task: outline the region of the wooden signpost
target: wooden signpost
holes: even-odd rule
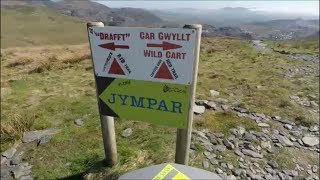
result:
[[[177,133],[177,137],[175,162],[181,164],[187,164],[191,137],[194,99],[198,66],[201,34],[201,25],[187,25],[182,28],[155,28],[125,27],[104,27],[103,23],[99,22],[93,22],[87,24],[88,33],[97,92],[97,96],[105,151],[107,164],[113,165],[117,162],[117,157],[114,124],[113,117],[117,117],[122,118],[168,126],[178,128]]]

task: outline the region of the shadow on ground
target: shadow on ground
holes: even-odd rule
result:
[[[106,165],[105,160],[99,160],[101,161],[97,161],[94,165],[84,172],[75,174],[66,177],[60,178],[57,179],[59,180],[80,180],[85,179],[90,180],[97,179],[97,177],[88,175],[91,174],[100,173],[109,169],[110,168]],[[119,174],[116,174],[108,173],[108,175],[104,177],[99,176],[98,179],[113,180],[115,180],[119,178]]]

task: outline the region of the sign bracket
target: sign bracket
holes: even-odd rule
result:
[[[186,129],[177,129],[176,145],[175,160],[176,163],[181,164],[188,165],[189,156],[189,152],[191,141],[192,126],[193,118],[193,107],[195,100],[196,85],[197,79],[198,68],[199,58],[201,39],[202,26],[198,24],[193,24],[195,25],[186,25],[182,28],[193,29],[196,31],[196,39],[194,53],[194,57],[193,74],[192,81],[189,88],[190,96],[189,110],[188,114],[187,127]]]
[[[94,76],[96,88],[96,94],[99,110],[101,125],[102,135],[105,154],[105,161],[107,165],[112,166],[116,164],[117,162],[117,151],[115,134],[114,121],[114,117],[102,115],[100,112],[100,106],[101,108],[99,97],[97,86],[97,76],[95,72],[94,68],[93,69]],[[101,22],[91,22],[87,23],[87,30],[89,31],[90,26],[91,27],[104,27],[104,24]],[[94,67],[94,63],[93,58],[92,59],[92,66]],[[90,46],[91,54],[92,56],[92,49]],[[88,38],[90,43],[90,38],[88,36]],[[91,43],[88,44],[90,44],[91,47]]]

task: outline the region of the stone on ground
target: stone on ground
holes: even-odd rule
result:
[[[226,138],[224,141],[223,139],[223,144],[229,149],[234,149],[234,144],[228,140]]]
[[[263,155],[248,149],[242,149],[242,153],[245,155],[255,158],[263,158]]]
[[[277,138],[281,145],[286,146],[293,146],[293,143],[286,137],[281,135],[277,135]]]
[[[271,160],[266,163],[272,167],[272,168],[276,169],[280,166],[273,160]]]
[[[219,92],[214,90],[210,90],[209,96],[210,95],[211,97],[218,96],[220,93]]]
[[[126,138],[132,135],[132,131],[133,132],[131,128],[129,128],[125,129],[122,133],[122,137],[125,137]]]
[[[194,104],[193,108],[193,112],[196,114],[203,114],[205,111],[205,107],[203,106],[201,106]]]
[[[258,123],[257,125],[260,127],[270,127],[270,125],[266,123]]]
[[[15,145],[13,146],[5,151],[5,152],[2,153],[2,157],[3,156],[9,159],[12,158],[15,153],[16,153],[17,149],[16,149],[18,145]]]
[[[23,135],[23,137],[22,142],[27,143],[27,142],[31,142],[39,139],[42,137],[47,136],[51,136],[59,132],[59,130],[57,129],[48,129],[44,130],[40,130],[25,132]]]
[[[203,168],[208,169],[209,168],[209,164],[208,160],[203,160],[202,164],[203,166]]]
[[[310,147],[315,146],[319,144],[319,137],[310,136],[306,136],[302,138],[302,140],[305,145]]]
[[[83,119],[76,119],[75,121],[74,119],[74,124],[78,126],[82,126],[84,124]]]

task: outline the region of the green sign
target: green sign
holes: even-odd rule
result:
[[[187,85],[164,83],[136,80],[122,79],[118,78],[113,80],[99,96],[102,101],[120,118],[125,119],[140,121],[180,128],[185,128],[187,124],[187,117],[190,106],[189,103],[189,86]]]

